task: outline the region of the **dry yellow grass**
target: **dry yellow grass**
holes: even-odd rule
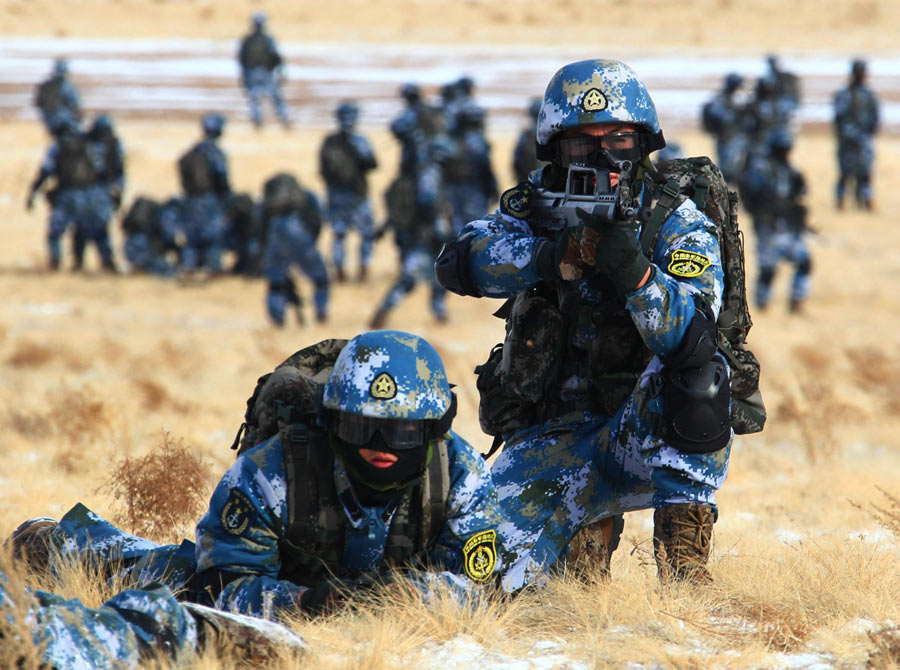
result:
[[[610,584],[554,580],[548,589],[508,602],[462,608],[445,598],[427,605],[408,594],[323,621],[293,624],[312,646],[303,668],[424,668],[453,649],[485,648],[480,665],[510,657],[552,657],[553,645],[534,648],[536,641],[561,641],[559,655],[586,667],[757,668],[779,667],[804,654],[834,667],[887,668],[900,664],[900,607],[900,511],[895,497],[900,461],[900,285],[900,233],[893,213],[900,210],[900,138],[879,138],[875,214],[833,211],[834,144],[827,133],[800,133],[794,155],[810,181],[814,263],[813,293],[805,316],[788,316],[785,271],[776,279],[776,297],[768,313],[756,314],[751,344],[761,360],[770,421],[764,434],[736,440],[729,479],[719,497],[720,515],[711,565],[717,584],[708,590],[658,589],[648,545],[653,526],[648,512],[629,515]],[[335,286],[329,324],[274,330],[265,321],[262,282],[230,278],[188,286],[147,278],[45,273],[45,209],[23,212],[24,196],[44,149],[44,131],[32,122],[0,124],[5,169],[0,174],[0,295],[0,426],[4,427],[0,458],[0,533],[7,535],[24,517],[62,514],[78,500],[111,519],[118,503],[105,484],[115,463],[153,455],[163,432],[189,446],[217,474],[233,461],[230,445],[256,378],[298,348],[326,337],[350,337],[359,332],[395,273],[393,248],[378,245],[371,284]],[[230,39],[244,30],[248,13],[263,5],[283,39],[438,41],[494,40],[554,44],[562,33],[574,43],[595,43],[595,2],[454,3],[390,0],[369,3],[139,2],[135,0],[83,0],[75,13],[68,2],[6,0],[0,3],[0,34],[96,36],[199,35]],[[633,45],[644,31],[659,50],[690,45],[757,53],[764,49],[884,49],[893,47],[900,25],[900,5],[866,0],[842,3],[700,0],[695,3],[602,3],[605,18],[619,29],[602,31],[603,46]],[[389,325],[422,334],[438,348],[461,397],[457,430],[484,451],[491,442],[478,429],[473,369],[503,335],[491,301],[449,297],[450,325],[434,325],[419,288],[392,317]],[[253,130],[234,122],[224,134],[236,188],[256,192],[271,173],[288,168],[317,190],[314,155],[325,128]],[[196,123],[133,121],[119,125],[129,158],[129,199],[140,192],[163,198],[177,191],[174,157],[197,137]],[[52,588],[96,606],[116,588],[74,569]],[[375,173],[373,193],[381,194],[397,160],[396,146],[385,131],[370,133],[383,166]],[[500,182],[509,183],[509,156],[516,128],[490,128]],[[677,138],[689,154],[709,154],[711,143],[696,132]],[[196,668],[233,667],[233,662],[201,659]],[[644,8],[654,13],[651,26],[634,18]],[[748,234],[748,268],[754,277],[752,232]]]

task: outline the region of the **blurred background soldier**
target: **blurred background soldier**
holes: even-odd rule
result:
[[[834,97],[834,121],[838,144],[838,155],[839,177],[836,187],[836,202],[838,209],[843,207],[847,181],[855,181],[855,198],[858,206],[871,210],[872,206],[872,195],[871,174],[874,157],[873,139],[879,124],[879,111],[877,98],[874,93],[866,84],[867,70],[866,63],[862,60],[854,60],[851,66],[850,81],[847,87],[837,92]]]
[[[173,275],[175,267],[167,258],[167,252],[176,248],[175,240],[176,222],[172,216],[164,217],[164,207],[157,201],[140,195],[135,200],[123,218],[121,224],[124,237],[124,254],[133,271],[147,273],[167,277]]]
[[[258,209],[252,197],[248,193],[233,194],[229,199],[225,211],[226,225],[225,242],[224,247],[235,253],[235,260],[229,271],[233,274],[248,276],[259,276],[262,272],[262,254],[265,241],[265,237]]]
[[[776,94],[776,90],[772,78],[764,76],[758,79],[755,85],[753,96],[745,108],[744,125],[747,146],[748,160],[755,154],[765,155],[767,151],[767,140],[773,131],[782,129],[790,132],[790,123],[791,117],[787,108],[781,104]]]
[[[279,120],[285,127],[289,127],[290,122],[287,110],[280,91],[283,78],[283,60],[272,37],[266,31],[266,14],[259,12],[253,15],[251,33],[244,37],[240,45],[238,58],[241,69],[242,82],[248,97],[252,122],[259,129],[262,124],[261,98],[266,95],[271,97]]]
[[[727,181],[733,184],[738,182],[746,160],[747,140],[742,127],[744,110],[742,105],[737,99],[738,92],[743,83],[743,78],[738,73],[730,73],[725,77],[722,90],[711,100],[703,106],[701,119],[703,129],[715,138],[718,165]]]
[[[68,77],[68,63],[64,58],[55,60],[51,76],[37,86],[34,99],[34,103],[40,112],[41,117],[48,132],[52,134],[52,127],[56,121],[61,120],[80,123],[81,117],[80,101],[78,91]]]
[[[227,158],[216,142],[223,132],[225,120],[220,114],[206,114],[202,120],[204,139],[195,145],[178,160],[178,168],[181,184],[185,195],[182,209],[181,228],[185,237],[181,260],[181,269],[190,272],[202,267],[212,272],[220,272],[225,224],[224,205],[230,195]]]
[[[344,239],[348,229],[355,228],[361,237],[359,253],[359,271],[357,277],[359,281],[365,280],[372,253],[374,238],[374,224],[368,196],[367,174],[377,167],[377,162],[371,146],[365,137],[355,132],[359,111],[356,105],[344,102],[335,110],[340,130],[325,138],[320,150],[320,173],[327,186],[328,212],[334,235],[332,260],[335,266],[337,282],[345,281]]]
[[[266,181],[263,190],[263,226],[267,232],[263,263],[264,274],[269,283],[266,300],[269,317],[274,325],[283,326],[287,306],[293,304],[300,324],[304,323],[300,298],[290,274],[291,266],[296,265],[314,284],[314,302],[317,322],[326,321],[329,283],[325,264],[315,245],[322,225],[322,211],[315,195],[302,187],[294,176],[286,173],[279,173]]]
[[[778,102],[780,108],[789,118],[793,118],[801,103],[801,86],[799,77],[795,74],[782,69],[778,59],[773,53],[766,56],[767,71],[764,76],[771,84],[775,98]]]
[[[383,327],[391,310],[414,288],[417,281],[428,282],[431,286],[430,308],[438,323],[446,322],[447,318],[445,305],[446,289],[438,283],[434,271],[435,259],[442,245],[449,237],[449,215],[444,188],[442,167],[453,156],[454,148],[445,137],[436,137],[422,144],[411,184],[412,188],[411,197],[413,213],[411,229],[405,232],[401,252],[401,272],[370,321],[370,327],[377,330]]]
[[[425,104],[422,100],[421,89],[417,84],[411,83],[401,85],[400,94],[405,101],[406,107],[391,123],[391,131],[401,145],[399,171],[399,175],[411,175],[414,170],[419,149],[418,136],[424,135],[423,120],[428,114]],[[402,132],[398,132],[396,128],[400,128]]]
[[[517,182],[526,181],[530,173],[546,164],[546,162],[538,160],[536,156],[536,146],[535,142],[537,122],[541,104],[541,98],[534,98],[530,101],[527,111],[530,125],[521,131],[514,150],[513,159],[513,171]]]
[[[46,196],[51,208],[48,236],[49,261],[51,270],[59,269],[61,258],[61,237],[70,226],[76,229],[77,233],[89,237],[96,243],[104,269],[115,270],[106,226],[110,217],[108,199],[98,198],[96,169],[87,138],[80,130],[74,120],[59,118],[53,121],[52,131],[55,138],[30,189],[26,204],[29,211],[33,208],[34,197],[48,178],[55,178],[55,185],[48,191]],[[81,256],[75,258],[74,270],[81,268]]]
[[[445,191],[451,211],[451,230],[455,236],[465,224],[484,215],[488,210],[489,203],[497,197],[497,182],[491,165],[490,146],[484,133],[484,109],[471,102],[456,112],[455,131],[450,135],[454,148],[453,154],[443,166]]]
[[[795,269],[790,292],[789,311],[798,312],[809,293],[809,280],[812,264],[807,242],[807,210],[803,202],[806,191],[805,178],[790,162],[789,155],[793,145],[791,134],[783,128],[771,132],[767,142],[768,153],[756,155],[750,160],[744,179],[745,206],[751,214],[757,241],[757,256],[759,267],[755,299],[758,308],[765,309],[770,301],[773,280],[778,264],[787,260]]]

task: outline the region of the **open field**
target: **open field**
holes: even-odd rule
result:
[[[313,648],[303,667],[330,668],[631,668],[888,668],[900,665],[900,645],[893,621],[900,624],[900,512],[879,489],[894,493],[900,473],[900,249],[900,136],[884,136],[877,142],[876,213],[836,212],[832,206],[834,140],[824,131],[805,130],[798,136],[795,157],[810,183],[811,224],[815,226],[813,292],[805,315],[787,314],[787,273],[781,271],[770,311],[756,315],[749,345],[761,358],[769,422],[764,434],[736,439],[729,478],[721,492],[712,567],[717,585],[702,591],[658,589],[650,552],[651,515],[629,514],[622,546],[613,558],[613,583],[587,585],[563,580],[511,604],[466,610],[404,601],[317,623],[296,623]],[[35,122],[0,123],[0,296],[0,509],[0,534],[7,535],[24,517],[61,514],[79,500],[108,518],[121,510],[105,485],[116,462],[158,451],[166,433],[200,454],[208,470],[208,491],[233,458],[229,448],[256,378],[300,347],[326,337],[349,337],[360,331],[396,273],[394,252],[387,240],[377,246],[371,284],[333,286],[329,324],[273,329],[264,317],[264,282],[229,278],[187,285],[141,277],[100,275],[91,250],[85,275],[45,273],[45,205],[26,214],[23,199],[45,147],[45,133]],[[231,37],[243,31],[248,13],[263,6],[284,39],[462,42],[489,39],[552,45],[565,27],[575,43],[588,43],[590,3],[460,2],[445,10],[435,2],[311,3],[85,1],[81,2],[0,1],[0,34],[100,37],[189,36]],[[621,32],[602,31],[605,44],[634,44],[641,26],[628,18],[642,8],[654,16],[644,30],[659,48],[706,47],[718,53],[749,53],[752,49],[830,50],[852,56],[862,47],[883,51],[895,47],[900,7],[888,2],[794,3],[789,14],[782,4],[717,1],[685,5],[650,2],[600,5]],[[502,322],[490,316],[498,302],[449,297],[450,324],[434,324],[420,286],[392,316],[388,326],[420,333],[438,348],[461,398],[457,430],[483,451],[491,442],[478,429],[473,369],[502,336]],[[285,132],[272,126],[257,134],[246,123],[230,123],[223,139],[236,189],[256,192],[275,170],[292,170],[311,187],[321,191],[313,160],[329,121]],[[197,137],[196,121],[128,119],[117,125],[128,152],[128,201],[140,192],[164,198],[176,191],[175,157]],[[372,191],[380,196],[397,163],[397,149],[386,131],[370,133],[381,163]],[[516,128],[490,127],[498,178],[509,186],[509,158]],[[712,145],[697,131],[685,130],[676,138],[688,154],[709,154]],[[94,602],[101,597],[74,579],[63,590]],[[747,230],[748,275],[755,277],[752,231]],[[887,519],[876,520],[873,505],[888,509]],[[174,534],[192,533],[190,518]],[[664,31],[677,18],[684,30]]]

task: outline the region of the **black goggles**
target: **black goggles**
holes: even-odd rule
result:
[[[352,413],[337,411],[331,412],[330,429],[344,442],[360,447],[370,442],[378,433],[390,448],[399,450],[414,449],[442,436],[449,430],[456,411],[456,397],[453,393],[450,409],[438,420],[417,420],[374,418]]]
[[[623,160],[636,164],[646,155],[645,146],[645,134],[640,132],[619,132],[600,136],[582,135],[554,140],[549,147],[552,153],[551,162],[563,167],[577,165],[615,169]]]

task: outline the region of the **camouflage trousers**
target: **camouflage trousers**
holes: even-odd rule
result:
[[[123,246],[125,257],[134,271],[144,272],[166,277],[170,276],[174,273],[174,269],[165,256],[156,251],[153,243],[146,233],[136,233],[127,237]]]
[[[355,228],[361,236],[359,252],[359,259],[360,267],[365,268],[369,267],[374,244],[374,223],[370,203],[366,198],[359,196],[355,193],[335,189],[329,190],[328,207],[328,214],[334,235],[332,250],[332,259],[336,267],[343,268],[345,260],[344,247],[345,235],[349,229]]]
[[[580,411],[521,429],[506,437],[506,445],[492,466],[492,476],[508,521],[498,528],[498,535],[508,539],[505,551],[511,564],[501,581],[505,591],[514,592],[540,579],[542,573],[566,555],[569,543],[580,528],[602,519],[630,511],[653,508],[680,503],[715,503],[715,494],[726,478],[731,445],[710,454],[690,454],[678,451],[653,434],[654,415],[661,410],[659,398],[650,396],[650,377],[661,369],[660,361],[654,357],[628,399],[609,420]]]
[[[174,658],[193,653],[198,647],[197,623],[185,607],[178,603],[168,588],[159,586],[144,590],[132,589],[121,592],[96,609],[89,608],[76,599],[68,600],[48,592],[13,589],[6,575],[0,572],[0,617],[4,617],[9,628],[6,634],[0,636],[0,655],[14,667],[17,654],[14,648],[17,636],[31,634],[31,641],[39,650],[41,660],[46,667],[79,670],[123,670],[137,667],[140,662],[156,652]],[[0,630],[6,627],[0,621]]]
[[[810,276],[812,264],[805,233],[801,231],[774,231],[758,228],[756,232],[757,242],[757,254],[759,271],[757,280],[755,302],[758,307],[765,308],[770,301],[773,281],[778,265],[785,261],[794,267],[794,274],[791,282],[790,297],[791,301],[798,302],[805,300],[810,293]]]
[[[91,217],[92,192],[90,188],[60,190],[53,196],[47,236],[48,251],[51,264],[57,267],[61,259],[61,238],[70,227],[75,228]]]
[[[185,242],[182,249],[181,262],[182,268],[187,271],[192,271],[202,267],[213,272],[220,271],[225,229],[224,214],[219,198],[212,193],[201,195],[189,196],[184,199],[181,224],[185,237]]]
[[[838,201],[843,201],[847,182],[855,181],[855,198],[858,204],[864,205],[872,199],[871,173],[874,160],[874,152],[872,139],[869,135],[851,141],[842,139],[838,144],[838,155],[839,177],[836,187],[836,197]]]
[[[261,102],[263,97],[271,97],[279,120],[285,125],[289,124],[288,112],[282,96],[279,85],[273,72],[264,67],[256,67],[248,69],[244,74],[243,81],[248,98],[250,117],[254,125],[258,127],[262,125],[262,120]]]
[[[716,144],[717,158],[717,162],[727,182],[731,184],[738,184],[743,172],[747,154],[746,137],[740,134],[738,134],[728,139],[718,140]]]
[[[94,244],[101,259],[103,266],[109,268],[113,263],[112,249],[109,238],[108,226],[113,213],[109,190],[106,185],[98,185],[87,189],[84,214],[76,221],[73,247],[76,267],[81,267],[84,251],[89,242]]]
[[[457,183],[449,183],[444,186],[451,211],[451,223],[452,233],[454,237],[458,236],[463,227],[469,222],[482,219],[488,211],[488,201],[481,184]]]
[[[446,289],[437,281],[434,271],[435,254],[424,247],[418,246],[407,250],[403,255],[401,275],[389,290],[379,308],[379,312],[388,312],[398,305],[405,296],[412,291],[418,281],[429,282],[431,286],[431,295],[430,304],[431,310],[435,317],[442,319],[446,317],[446,309],[445,305]]]

